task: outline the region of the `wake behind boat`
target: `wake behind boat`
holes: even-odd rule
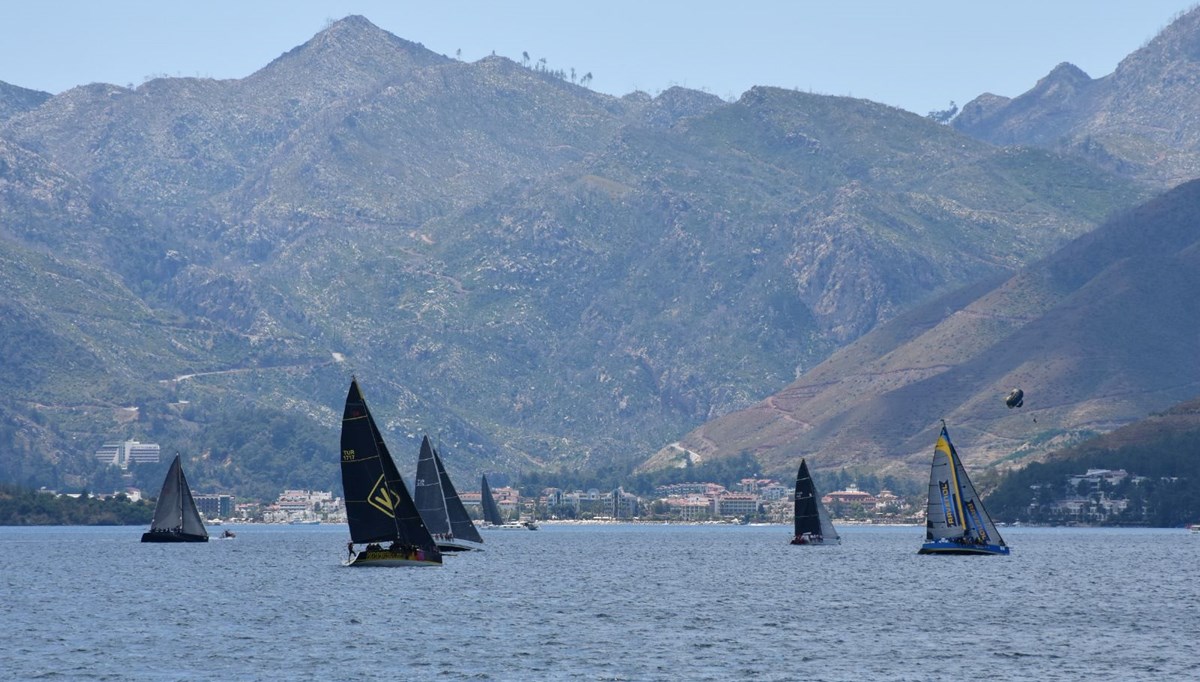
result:
[[[351,540],[347,547],[349,557],[346,566],[427,566],[442,565],[442,556],[424,523],[401,477],[366,404],[356,380],[352,378],[345,405],[341,437],[341,470],[348,525],[351,533]],[[355,543],[368,545],[361,551],[356,551]]]
[[[143,534],[140,541],[157,543],[176,542],[207,542],[209,537],[191,493],[182,469],[180,455],[177,454],[170,465],[157,501],[150,531]]]
[[[926,540],[918,554],[995,555],[1008,555],[1011,551],[1002,539],[971,482],[953,445],[943,421],[941,432],[935,446],[928,495]]]
[[[794,536],[790,544],[800,545],[840,544],[840,538],[817,492],[805,460],[801,460],[795,485],[794,500]]]

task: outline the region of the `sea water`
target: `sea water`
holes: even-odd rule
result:
[[[486,551],[447,556],[441,568],[344,568],[346,526],[232,526],[238,537],[201,544],[141,544],[142,528],[0,528],[0,678],[9,679],[278,680],[282,679],[615,680],[1173,680],[1200,679],[1200,650],[1194,639],[1200,624],[1200,535],[1174,530],[1003,528],[1013,552],[1009,557],[917,556],[924,532],[918,527],[841,527],[841,546],[793,547],[785,526],[545,525],[538,531],[484,532]]]

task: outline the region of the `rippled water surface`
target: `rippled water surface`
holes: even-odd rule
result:
[[[1200,680],[1200,650],[1194,640],[1200,625],[1200,536],[1177,530],[1003,529],[1014,553],[1008,557],[918,557],[921,528],[842,527],[843,546],[793,547],[783,526],[545,525],[540,531],[485,532],[486,552],[448,557],[442,568],[342,568],[348,531],[342,526],[235,526],[237,539],[178,545],[140,544],[141,528],[0,528],[0,677],[7,679],[226,679],[717,680]]]

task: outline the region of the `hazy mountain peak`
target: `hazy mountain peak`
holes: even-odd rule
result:
[[[376,26],[363,16],[351,15],[331,24],[308,41],[282,55],[250,78],[254,79],[275,76],[285,79],[296,73],[317,81],[328,80],[358,81],[361,77],[372,78],[395,76],[416,68],[447,62],[449,58],[437,54],[418,44],[400,38]]]
[[[1142,47],[1129,55],[1118,64],[1115,74],[1135,70],[1143,69],[1156,65],[1164,65],[1180,62],[1200,62],[1200,6],[1181,14],[1156,36]]]
[[[0,122],[6,120],[12,116],[35,108],[51,97],[50,93],[33,90],[13,85],[0,81]]]
[[[313,50],[353,50],[372,47],[372,43],[382,43],[409,48],[425,49],[419,45],[402,39],[380,28],[361,15],[350,15],[342,19],[335,21],[318,33],[303,46]]]
[[[1069,62],[1061,62],[1047,76],[1040,80],[1035,88],[1062,86],[1062,85],[1075,86],[1092,82],[1090,76],[1080,68]]]
[[[663,91],[649,103],[643,115],[644,121],[650,125],[668,127],[682,119],[706,114],[726,104],[722,99],[712,94],[676,86]]]
[[[1007,102],[980,98],[968,104],[952,124],[956,129],[994,144],[1038,146],[1080,154],[1092,161],[1127,176],[1149,181],[1164,189],[1200,175],[1200,132],[1191,132],[1190,120],[1200,101],[1195,84],[1200,81],[1200,8],[1182,14],[1153,39],[1123,60],[1112,74],[1094,80],[1070,64],[1061,64],[1026,93]]]

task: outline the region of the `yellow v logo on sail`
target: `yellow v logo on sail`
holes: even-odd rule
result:
[[[385,476],[381,475],[368,496],[368,502],[374,507],[390,517],[395,518],[394,510],[399,503],[399,498],[391,493],[385,484]]]

